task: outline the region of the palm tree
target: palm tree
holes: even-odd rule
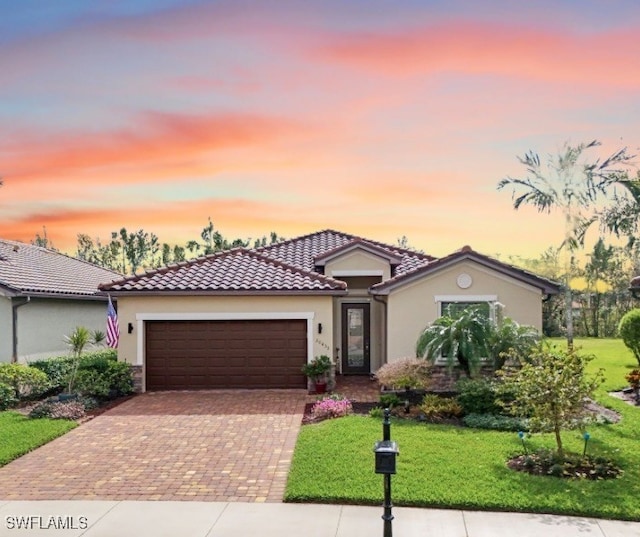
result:
[[[421,333],[416,346],[417,357],[422,357],[432,362],[441,356],[446,358],[449,368],[453,368],[458,363],[469,378],[476,373],[480,366],[481,359],[487,357],[489,352],[488,343],[492,328],[492,323],[485,313],[478,307],[471,307],[465,309],[459,315],[453,316],[449,312],[436,320]]]
[[[523,205],[532,205],[540,212],[551,213],[552,210],[559,210],[563,213],[565,222],[565,236],[559,248],[566,250],[564,282],[566,327],[568,348],[573,348],[573,327],[572,294],[570,286],[570,274],[574,264],[575,252],[583,247],[585,234],[589,227],[600,218],[595,205],[601,197],[606,197],[609,188],[624,172],[624,168],[630,164],[633,156],[628,154],[626,148],[619,150],[604,160],[584,161],[584,153],[588,150],[601,145],[599,141],[594,141],[573,146],[566,143],[557,155],[550,155],[543,166],[538,154],[530,151],[518,159],[526,168],[526,175],[525,179],[506,177],[498,183],[498,191],[509,186],[513,189],[512,197],[514,209],[518,209]]]
[[[90,343],[91,337],[90,331],[85,327],[81,326],[77,326],[71,334],[65,337],[65,340],[72,354],[72,365],[68,380],[68,393],[72,393],[79,366],[80,358],[86,346]]]

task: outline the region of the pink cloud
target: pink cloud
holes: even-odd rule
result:
[[[640,42],[635,31],[627,30],[595,34],[583,34],[543,30],[519,26],[457,21],[451,23],[417,27],[401,32],[373,32],[335,36],[316,49],[318,58],[393,76],[423,74],[431,72],[504,75],[530,78],[554,82],[586,82],[593,84],[613,85],[634,88],[640,84],[640,73],[628,67],[634,64],[640,52]]]

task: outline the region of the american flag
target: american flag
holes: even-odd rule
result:
[[[119,340],[119,330],[117,314],[113,306],[110,296],[109,296],[107,312],[107,328],[106,341],[108,346],[112,348],[117,348]]]

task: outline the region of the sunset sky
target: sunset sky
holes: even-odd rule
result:
[[[405,234],[411,245],[439,257],[468,244],[486,254],[534,256],[563,239],[560,215],[539,215],[532,209],[513,211],[510,192],[496,190],[497,181],[506,176],[523,176],[525,170],[516,157],[533,148],[543,155],[557,152],[564,142],[603,141],[602,156],[625,145],[636,154],[640,145],[640,4],[637,0],[532,2],[455,0],[432,1],[346,0],[301,1],[59,0],[53,2],[0,0],[0,177],[0,238],[29,241],[44,228],[56,247],[73,253],[78,232],[106,240],[121,226],[154,232],[163,242],[182,243],[197,237],[210,216],[216,228],[227,237],[255,238],[273,231],[288,237],[331,228],[390,243]]]

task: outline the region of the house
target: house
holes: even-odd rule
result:
[[[93,330],[98,329],[104,332],[106,328],[106,296],[98,295],[98,284],[122,278],[120,274],[42,247],[6,240],[0,240],[0,362],[35,360],[65,353],[68,349],[63,337],[72,332],[75,327],[81,325]]]
[[[542,300],[560,290],[558,284],[465,248],[439,259],[431,256],[336,231],[326,230],[256,249],[237,248],[166,267],[101,286],[101,290],[118,298],[120,330],[119,358],[138,367],[144,389],[251,388],[302,388],[307,384],[299,368],[314,356],[325,354],[336,360],[337,373],[369,375],[388,361],[415,354],[415,343],[422,329],[452,304],[486,304],[493,315],[498,303],[516,321],[542,329]]]

